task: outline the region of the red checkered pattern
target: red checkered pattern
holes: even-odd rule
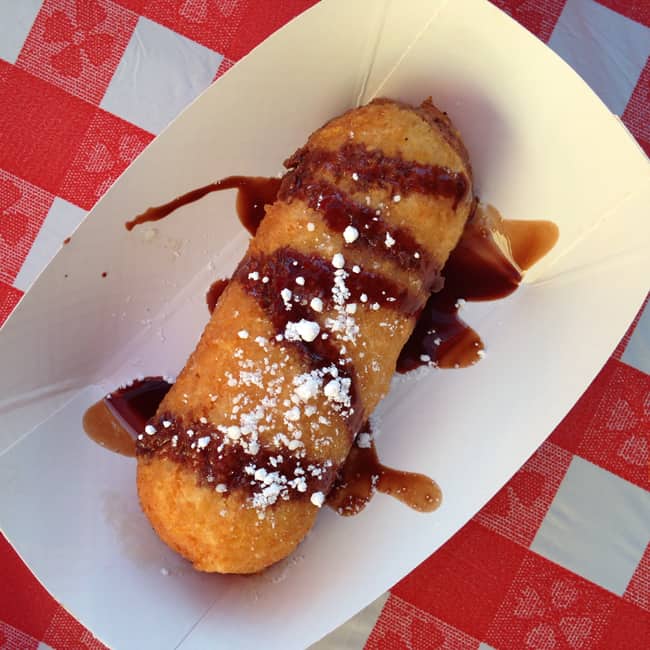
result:
[[[64,180],[59,191],[61,197],[86,209],[90,209],[134,159],[153,138],[151,134],[101,109],[97,109],[82,140],[75,157],[68,169]]]
[[[34,24],[17,61],[17,66],[89,102],[98,104],[103,96],[130,38],[137,21],[137,15],[118,6],[111,2],[98,0],[46,0]]]
[[[602,639],[611,619],[617,598],[608,592],[529,551],[499,608],[486,636],[487,643],[504,650],[519,650],[526,647],[539,648],[555,648],[562,650],[575,648],[596,647]]]
[[[0,322],[4,322],[9,315],[13,310],[22,296],[22,292],[0,280]]]
[[[565,4],[566,0],[492,0],[493,4],[502,9],[539,38],[545,41],[548,41]]]
[[[568,452],[547,440],[537,451],[528,462],[496,496],[476,515],[475,520],[503,536],[525,547],[530,545],[545,516],[571,462],[572,455]]]
[[[549,439],[570,452],[574,453],[646,489],[650,489],[650,477],[648,468],[650,459],[650,381],[647,375],[615,359],[610,359],[597,378],[588,389],[583,397],[553,433]]]
[[[530,548],[576,455],[646,490],[650,489],[650,376],[620,361],[637,321],[574,409],[508,484],[450,541],[394,587],[366,643],[370,649],[476,649],[483,643],[498,649],[642,649],[650,647],[650,544],[646,549],[621,597],[534,553]],[[56,197],[88,210],[154,136],[100,107],[141,16],[224,56],[214,75],[216,79],[269,34],[315,2],[307,0],[45,0],[13,64],[0,60],[0,324],[5,320],[23,294],[12,285]],[[37,648],[40,641],[56,649],[104,647],[43,590],[5,540],[0,537],[0,648]],[[492,0],[498,6],[543,40],[549,41],[567,0]],[[650,153],[650,58],[635,84],[622,118],[646,152]],[[650,28],[650,4],[645,0],[599,0],[600,4]]]
[[[383,609],[382,613],[370,635],[366,646],[367,650],[382,650],[386,648],[411,648],[415,650],[423,650],[434,648],[441,650],[474,650],[479,645],[477,640],[424,610],[411,604],[392,593]]]
[[[465,526],[447,543],[417,569],[395,586],[391,592],[402,599],[478,639],[483,639],[508,592],[526,554],[526,549],[472,521]]]
[[[315,4],[317,0],[287,0],[272,2],[261,2],[253,0],[172,0],[117,0],[118,4],[128,8],[224,55],[232,61],[237,61],[265,38],[301,12]]]
[[[54,198],[50,193],[0,169],[0,280],[9,283],[13,282],[25,259],[37,235]]]

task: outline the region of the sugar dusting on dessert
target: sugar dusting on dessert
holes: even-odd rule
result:
[[[227,372],[225,378],[228,387],[234,390],[231,407],[224,422],[211,422],[203,416],[198,422],[180,426],[171,415],[159,416],[160,425],[150,422],[147,430],[159,436],[154,446],[177,458],[192,457],[192,462],[202,467],[205,482],[226,497],[231,490],[246,487],[249,503],[257,512],[260,519],[266,518],[268,508],[280,501],[305,497],[316,507],[322,507],[337,469],[332,460],[328,458],[329,437],[321,432],[322,427],[331,427],[334,418],[347,422],[354,416],[350,347],[360,344],[356,302],[350,302],[351,293],[346,282],[350,276],[343,253],[335,253],[314,287],[307,286],[305,267],[289,256],[283,262],[282,288],[276,292],[277,273],[273,275],[273,283],[263,281],[269,276],[262,260],[256,271],[254,259],[239,275],[251,290],[274,315],[281,328],[275,337],[256,336],[249,328],[236,331],[242,345],[233,350],[232,357],[239,372]],[[277,350],[294,349],[286,346],[297,345],[299,351],[319,340],[327,353],[312,354],[309,369],[288,377],[291,355],[286,352],[279,362],[269,360],[277,357]],[[310,458],[303,440],[307,426],[313,450]],[[243,468],[238,475],[222,471],[223,465]],[[261,354],[246,353],[251,345],[259,346]],[[143,450],[150,451],[148,441],[141,440]],[[323,286],[325,277],[329,277],[330,287]]]

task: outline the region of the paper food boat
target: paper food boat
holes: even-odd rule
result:
[[[347,3],[333,0],[319,4],[271,37],[208,90],[158,137],[114,185],[30,289],[0,334],[0,525],[12,544],[45,587],[104,642],[115,648],[302,647],[316,640],[382,593],[439,547],[494,495],[568,412],[620,340],[646,294],[650,275],[650,174],[647,160],[624,128],[573,71],[540,42],[489,3],[480,0],[362,1]],[[464,371],[433,371],[397,382],[381,408],[382,431],[377,444],[384,463],[435,477],[444,492],[443,506],[433,514],[422,515],[381,494],[358,517],[342,518],[325,509],[311,534],[291,558],[263,574],[249,578],[198,574],[158,540],[138,507],[134,479],[135,461],[105,451],[82,434],[83,410],[109,390],[138,375],[177,373],[208,319],[203,294],[214,278],[228,276],[246,247],[247,236],[234,214],[234,195],[215,194],[156,225],[157,236],[149,239],[144,228],[128,233],[123,222],[142,209],[229,174],[276,175],[282,162],[324,121],[379,94],[417,104],[428,95],[454,119],[470,151],[479,195],[509,218],[554,219],[562,232],[556,248],[529,274],[523,287],[506,300],[468,305],[463,314],[487,343],[487,358]]]

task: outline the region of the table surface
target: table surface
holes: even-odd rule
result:
[[[315,646],[321,648],[554,649],[650,649],[650,307],[645,307],[595,380],[571,412],[506,486],[449,542],[364,611]],[[152,138],[193,98],[268,35],[315,2],[305,0],[0,0],[0,324],[6,319],[26,289],[97,200]],[[650,155],[650,0],[492,0],[563,57],[585,79]],[[45,592],[0,535],[0,649],[104,647]],[[131,78],[137,63],[148,82],[135,87]]]

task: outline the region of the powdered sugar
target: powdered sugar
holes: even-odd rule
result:
[[[318,335],[320,331],[320,327],[318,323],[314,321],[309,321],[305,319],[302,319],[296,323],[291,321],[287,323],[284,334],[285,339],[289,341],[304,340],[302,341],[310,342],[314,340]]]
[[[359,232],[354,226],[348,225],[343,232],[343,238],[346,243],[352,243],[357,240],[359,236]]]
[[[310,500],[312,504],[319,508],[324,504],[325,500],[325,496],[323,492],[317,491],[319,492],[315,492],[311,495]]]

